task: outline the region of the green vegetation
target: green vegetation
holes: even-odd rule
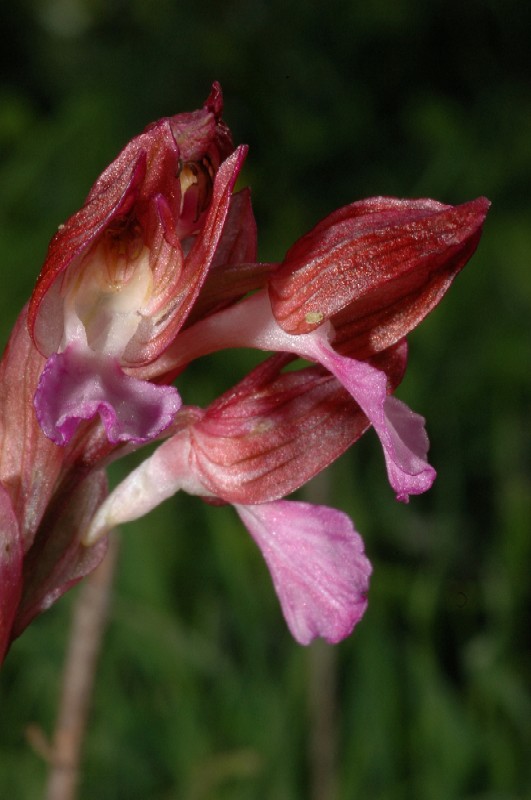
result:
[[[200,106],[214,78],[224,85],[227,119],[237,139],[252,146],[243,177],[253,188],[262,259],[279,259],[292,241],[333,208],[369,195],[429,196],[455,204],[485,193],[494,202],[479,251],[441,306],[410,339],[410,369],[398,394],[427,417],[438,480],[430,493],[404,506],[393,501],[376,437],[370,433],[332,468],[328,501],[351,514],[375,565],[368,614],[351,639],[338,646],[328,670],[336,682],[337,800],[527,800],[531,795],[531,642],[529,629],[531,544],[531,108],[529,59],[531,6],[516,1],[331,0],[323,4],[231,0],[187,5],[166,0],[24,0],[1,6],[0,173],[1,330],[3,343],[39,272],[48,241],[59,224],[80,205],[94,179],[127,140],[155,118]],[[301,800],[312,797],[311,709],[324,697],[311,679],[324,648],[300,649],[287,633],[262,559],[230,508],[210,508],[183,495],[124,530],[113,607],[98,675],[80,793],[81,800]],[[40,618],[13,646],[0,681],[0,799],[32,800],[42,795],[47,766],[25,741],[28,725],[53,728],[73,592]],[[186,402],[208,401],[245,373],[250,356],[238,353],[194,367],[179,387]]]

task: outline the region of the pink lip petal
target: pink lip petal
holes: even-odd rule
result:
[[[280,500],[259,505],[235,505],[237,512],[260,548],[267,563],[289,627],[296,640],[305,645],[319,635],[330,642],[337,642],[349,635],[367,607],[366,597],[371,566],[364,554],[362,541],[348,517],[335,509],[298,502]],[[202,484],[195,472],[188,431],[184,428],[181,433],[164,443],[114,490],[98,509],[84,536],[84,544],[94,544],[111,528],[123,522],[139,518],[179,490],[194,494],[213,497]]]
[[[270,571],[288,627],[296,640],[305,646],[318,636],[334,644],[349,635],[366,610],[368,585],[372,567],[364,553],[362,540],[345,514],[331,508],[292,501],[277,501],[261,505],[245,506],[238,504],[235,508],[262,552]]]
[[[64,353],[52,355],[48,360],[40,378],[34,401],[35,410],[43,432],[57,444],[63,445],[69,442],[81,422],[99,415],[104,426],[108,440],[112,443],[131,441],[139,443],[153,439],[170,425],[181,404],[177,390],[170,386],[159,386],[126,375],[115,361],[99,358],[72,345]]]
[[[394,456],[384,451],[390,483],[397,492],[397,499],[407,503],[409,494],[420,494],[430,489],[436,477],[436,472],[427,462],[427,455],[429,448],[429,442],[425,427],[425,419],[413,411],[404,403],[397,398],[389,395],[384,401],[383,410],[386,425],[393,447]],[[409,477],[404,479],[404,473]]]

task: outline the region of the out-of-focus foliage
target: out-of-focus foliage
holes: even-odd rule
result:
[[[297,236],[335,207],[368,195],[430,196],[454,204],[484,193],[494,202],[479,252],[438,310],[411,338],[411,367],[398,394],[427,416],[438,479],[430,494],[400,507],[387,486],[376,438],[370,434],[333,467],[328,500],[353,515],[375,566],[368,615],[350,640],[337,647],[333,670],[337,683],[338,799],[526,800],[531,784],[531,661],[529,636],[531,541],[531,182],[530,5],[514,0],[378,0],[320,3],[241,0],[187,4],[166,0],[23,0],[0,6],[0,177],[1,329],[3,341],[32,287],[53,230],[81,203],[95,177],[126,141],[154,118],[199,106],[214,78],[224,85],[227,118],[238,140],[252,145],[244,179],[252,185],[264,259],[277,259]],[[295,800],[312,797],[311,709],[322,699],[309,678],[316,653],[295,646],[286,631],[263,563],[230,509],[208,508],[194,498],[180,497],[123,531],[121,560],[86,747],[81,798],[144,800]],[[37,621],[14,646],[4,668],[0,689],[0,797],[30,800],[41,795],[47,767],[25,741],[26,726],[53,727],[72,596]],[[194,369],[179,387],[188,402],[208,401],[244,373],[249,357],[238,354]]]

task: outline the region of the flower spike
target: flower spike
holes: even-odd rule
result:
[[[249,189],[234,191],[248,148],[235,146],[224,120],[221,89],[216,82],[201,109],[157,120],[131,140],[95,183],[81,209],[62,225],[53,238],[28,306],[21,313],[0,363],[0,659],[30,621],[97,566],[106,552],[106,535],[115,525],[139,518],[180,490],[216,505],[231,503],[264,556],[289,629],[301,645],[320,637],[336,643],[349,634],[365,612],[371,567],[353,522],[337,509],[284,499],[327,466],[372,426],[382,446],[389,481],[399,501],[428,490],[434,481],[424,420],[394,396],[407,368],[407,336],[438,303],[477,247],[489,203],[484,197],[454,207],[427,199],[369,198],[336,210],[294,243],[280,263],[257,263],[257,233]],[[185,367],[204,355],[238,346],[271,354],[236,385],[204,408],[183,405],[174,378],[187,397]],[[156,439],[160,445],[109,494],[105,465]]]

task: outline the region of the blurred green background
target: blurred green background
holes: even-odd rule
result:
[[[531,797],[530,499],[531,295],[531,5],[517,0],[329,0],[325,3],[269,0],[186,3],[173,0],[21,0],[0,5],[0,251],[2,260],[0,304],[2,343],[31,290],[52,233],[82,202],[94,179],[124,144],[154,118],[200,107],[214,78],[225,87],[225,116],[237,140],[251,145],[243,180],[252,186],[263,259],[279,259],[291,242],[328,212],[345,203],[371,195],[428,196],[454,204],[485,194],[494,202],[479,251],[442,304],[410,339],[410,368],[398,395],[427,417],[438,480],[428,495],[397,505],[388,486],[379,445],[371,432],[331,468],[329,477],[312,490],[352,515],[375,565],[368,614],[350,639],[336,647],[299,648],[286,630],[262,559],[230,508],[208,508],[195,498],[177,497],[145,519],[125,528],[110,620],[99,667],[79,798],[105,800],[524,800]],[[52,732],[74,591],[35,623],[12,648],[0,681],[0,800],[30,800],[42,796],[47,766],[26,741],[29,724]],[[237,353],[193,368],[178,385],[187,402],[206,402],[243,375],[250,357]]]

